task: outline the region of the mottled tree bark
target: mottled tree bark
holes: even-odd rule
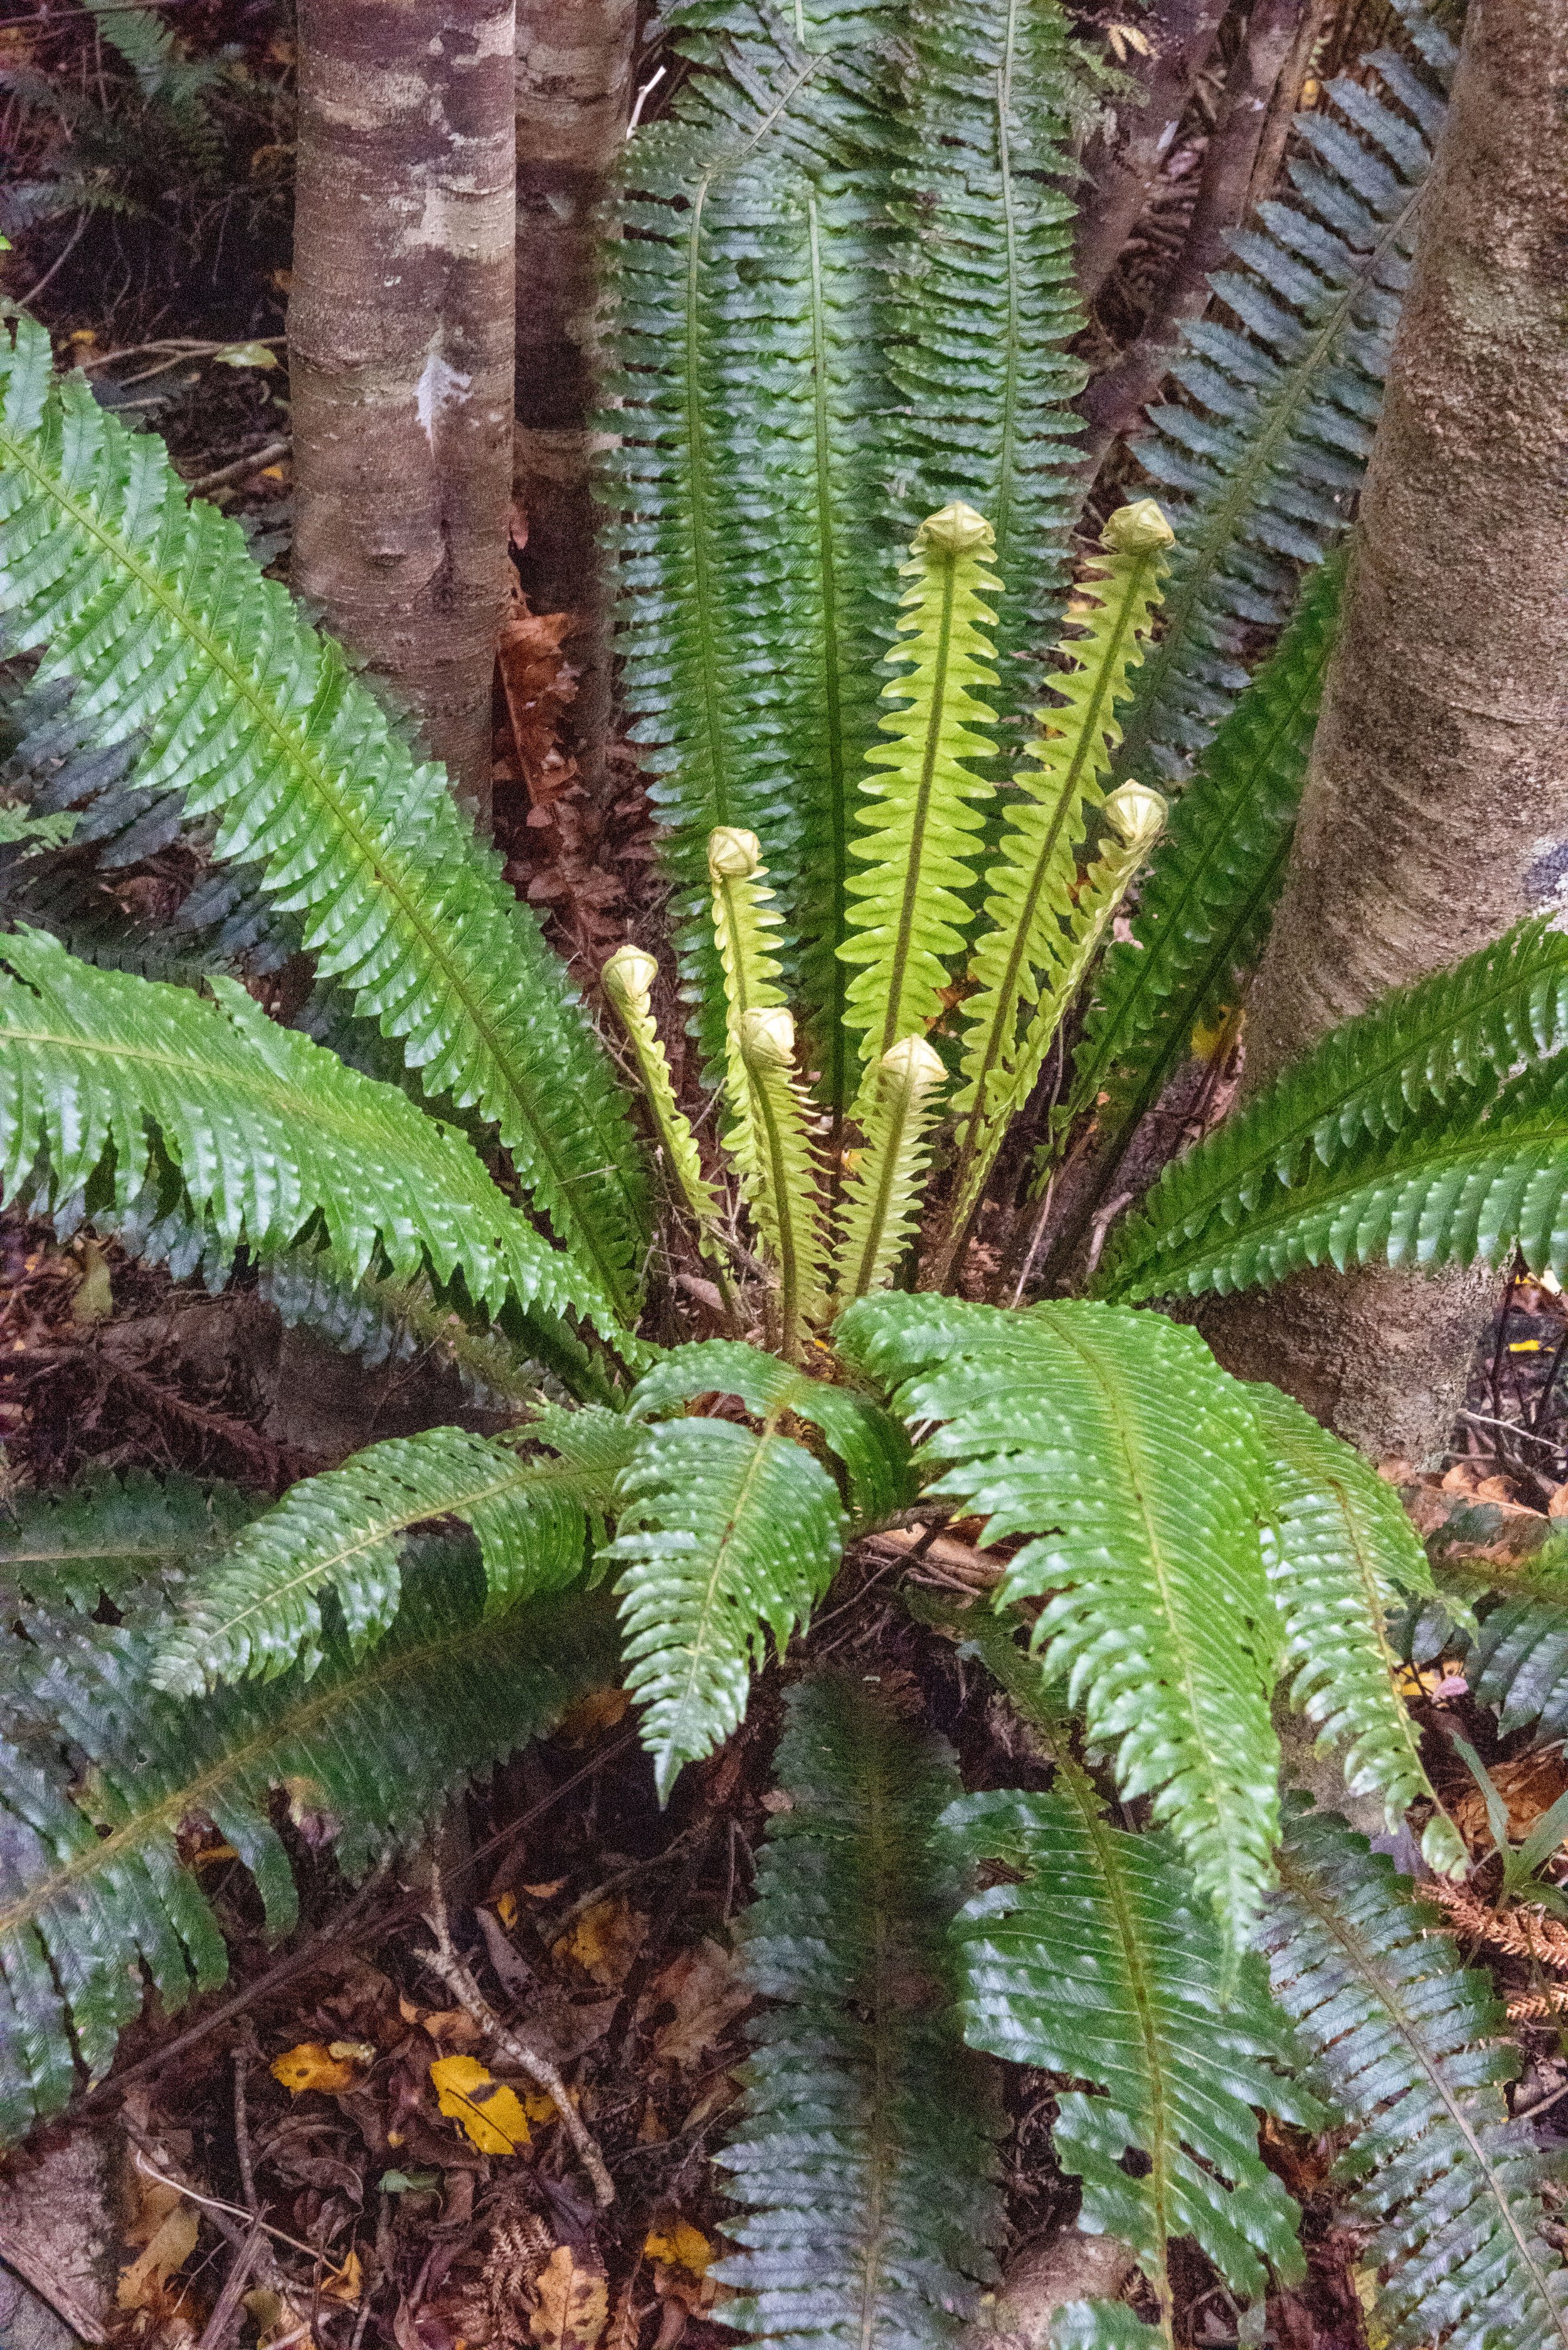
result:
[[[430,745],[482,816],[488,809],[493,648],[508,581],[506,527],[511,471],[514,193],[512,0],[299,0],[300,81],[296,245],[289,321],[296,499],[294,584],[322,608],[327,623],[419,715]]]
[[[1202,314],[1210,302],[1210,276],[1230,261],[1229,236],[1241,223],[1250,203],[1258,151],[1273,92],[1301,30],[1307,0],[1256,0],[1241,47],[1231,66],[1208,145],[1192,215],[1179,254],[1155,301],[1144,330],[1114,364],[1089,385],[1081,402],[1089,428],[1085,447],[1085,469],[1096,470],[1111,441],[1134,428],[1171,368],[1183,323]]]
[[[636,21],[635,0],[519,0],[516,94],[517,172],[514,497],[526,521],[527,543],[521,558],[524,586],[536,611],[570,610],[577,619],[563,650],[580,676],[571,733],[579,767],[592,788],[601,767],[610,702],[610,630],[592,493],[593,416],[598,402],[598,222],[608,173],[622,150],[628,119]]]
[[[1324,701],[1285,892],[1249,1008],[1247,1083],[1252,1089],[1328,1028],[1384,993],[1487,944],[1529,910],[1568,903],[1568,11],[1560,0],[1471,0],[1452,107],[1422,210],[1416,259],[1363,500],[1346,611]],[[1271,1378],[1375,1455],[1429,1456],[1448,1440],[1475,1341],[1497,1290],[1494,1277],[1456,1271],[1430,1279],[1372,1269],[1345,1279],[1323,1272],[1230,1303],[1204,1318],[1222,1360],[1247,1376]]]
[[[1093,143],[1084,158],[1086,186],[1082,192],[1075,235],[1078,282],[1085,304],[1091,304],[1132,232],[1213,47],[1228,0],[1157,0],[1138,19],[1138,30],[1149,40],[1150,54],[1129,56],[1127,70],[1144,93],[1145,104],[1131,97],[1118,105],[1107,134]]]

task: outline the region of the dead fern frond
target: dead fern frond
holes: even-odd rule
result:
[[[1440,1878],[1422,1886],[1422,1896],[1440,1905],[1455,1929],[1463,1937],[1506,1956],[1528,1958],[1552,1968],[1568,1971],[1568,1929],[1537,1905],[1521,1905],[1501,1912],[1491,1908],[1469,1887]]]

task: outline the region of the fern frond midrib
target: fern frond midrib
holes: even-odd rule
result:
[[[1009,1041],[1004,1035],[1010,1010],[1015,1022],[1020,977],[1029,949],[1036,911],[1069,811],[1075,805],[1080,780],[1100,741],[1099,715],[1118,678],[1116,654],[1141,604],[1146,567],[1129,566],[1113,630],[1107,637],[1106,657],[1099,662],[1093,692],[1082,711],[1082,723],[1075,750],[1059,786],[1055,806],[1025,891],[998,996],[999,1009],[976,1081],[976,1100],[964,1131],[955,1192],[962,1192],[963,1162],[971,1153],[984,1119],[987,1084]]]
[[[439,1510],[416,1504],[399,1516],[379,1519],[371,1530],[329,1552],[306,1551],[299,1574],[282,1581],[271,1581],[253,1604],[226,1616],[207,1636],[230,1640],[238,1629],[257,1617],[275,1617],[296,1592],[337,1576],[343,1565],[388,1540],[437,1516],[462,1516],[498,1496],[548,1482],[550,1471],[535,1461],[515,1466],[462,1492],[447,1492]],[[572,1482],[571,1472],[561,1463],[562,1482]]]
[[[1415,2057],[1435,2095],[1483,2175],[1521,2257],[1552,2322],[1557,2339],[1568,2349],[1568,2321],[1558,2307],[1529,2240],[1516,2218],[1506,2188],[1498,2178],[1483,2145],[1449,2086],[1441,2068],[1428,2054],[1424,2038],[1408,2019],[1398,1989],[1381,1969],[1378,1952],[1351,1930],[1340,1911],[1322,1899],[1309,1872],[1295,1868],[1287,1849],[1277,1856],[1283,1887],[1314,1916],[1321,1930],[1333,1940],[1354,1970],[1371,1984],[1397,2030],[1407,2052]]]
[[[902,1001],[910,952],[915,910],[919,899],[926,830],[929,821],[945,707],[951,635],[958,587],[958,558],[950,555],[942,558],[942,598],[937,645],[932,663],[933,689],[925,728],[919,785],[913,808],[910,837],[898,921],[889,969],[887,1006],[879,1051],[885,1053],[898,1041],[902,1030]]]
[[[1018,279],[1018,234],[1008,119],[1019,12],[1023,0],[1008,0],[1002,58],[997,73],[997,120],[998,161],[1006,276],[1006,321],[1002,344],[1002,387],[999,451],[997,512],[992,518],[995,534],[995,560],[1001,577],[1007,579],[1019,412],[1022,400],[1022,341],[1019,326]]]
[[[306,743],[287,730],[232,656],[226,645],[171,593],[129,542],[108,531],[0,425],[0,450],[103,549],[107,559],[131,573],[176,629],[192,638],[251,712],[265,734],[294,763],[307,767],[319,797],[332,807],[335,822],[357,848],[379,888],[422,941],[431,962],[443,974],[484,1046],[493,1068],[504,1073],[530,1139],[569,1211],[574,1180],[556,1144],[549,1121],[539,1116],[482,1006],[474,999],[459,967],[446,956],[441,932],[383,866],[369,835],[334,789],[327,772]],[[589,1223],[573,1217],[572,1238],[592,1262],[607,1295],[624,1315],[628,1303],[622,1277]]]
[[[0,1912],[0,1947],[13,1933],[31,1924],[69,1885],[112,1864],[119,1854],[133,1852],[151,1832],[161,1827],[171,1834],[183,1817],[202,1811],[206,1794],[242,1776],[255,1761],[277,1749],[280,1731],[275,1721],[264,1722],[247,1743],[227,1749],[218,1760],[180,1787],[79,1851]],[[357,1668],[354,1683],[356,1692],[395,1683],[450,1653],[494,1639],[493,1619],[482,1619],[459,1630],[387,1655],[376,1666]],[[306,1738],[316,1721],[328,1715],[343,1700],[340,1687],[327,1683],[289,1714],[289,1737]]]
[[[693,568],[693,598],[699,640],[704,649],[701,673],[703,720],[714,790],[713,822],[726,825],[732,820],[729,775],[715,660],[719,638],[714,623],[715,598],[711,552],[713,532],[708,470],[707,437],[701,380],[701,288],[703,217],[714,183],[737,168],[763,140],[824,61],[818,55],[798,69],[771,109],[742,140],[722,151],[701,176],[692,193],[686,243],[685,302],[681,362],[687,442],[691,452],[688,538]]]
[[[819,210],[815,188],[808,187],[805,197],[811,278],[811,327],[814,371],[813,403],[819,556],[827,781],[832,946],[836,949],[846,934],[848,863],[848,794],[839,660],[838,589],[833,511],[827,348]],[[828,1066],[825,1073],[828,1099],[836,1107],[843,1102],[847,1082],[849,1036],[846,1018],[848,970],[835,951],[826,960],[827,1003],[825,1006]]]
[[[1425,181],[1413,189],[1407,203],[1385,227],[1360,274],[1351,279],[1305,347],[1288,365],[1292,396],[1277,404],[1263,429],[1249,437],[1245,456],[1200,538],[1183,542],[1193,561],[1183,566],[1176,594],[1165,605],[1166,627],[1159,644],[1153,650],[1138,700],[1139,711],[1153,711],[1182,646],[1199,598],[1220,556],[1233,542],[1237,519],[1251,502],[1281,442],[1293,428],[1301,405],[1317,393],[1319,369],[1389,249],[1407,234],[1425,190]],[[1135,712],[1122,754],[1123,767],[1130,766],[1146,748],[1140,719]]]

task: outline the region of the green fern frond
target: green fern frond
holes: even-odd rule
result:
[[[974,883],[971,865],[983,819],[977,804],[990,795],[981,771],[993,746],[988,733],[994,722],[983,693],[996,682],[991,661],[992,600],[1001,585],[988,564],[993,531],[974,510],[956,503],[922,522],[903,572],[910,579],[889,660],[909,669],[883,687],[883,698],[899,706],[878,722],[888,739],[866,754],[873,773],[859,787],[873,805],[863,808],[850,853],[863,868],[849,879],[849,933],[838,952],[855,972],[847,992],[845,1021],[858,1035],[866,1074],[901,1036],[923,1031],[938,1014],[951,964],[961,951],[971,920],[963,895]]]
[[[745,2249],[711,2272],[740,2293],[725,2318],[757,2342],[815,2350],[852,2341],[868,2350],[948,2350],[993,2267],[1002,2212],[992,2180],[1000,2117],[992,2088],[958,2038],[945,1928],[964,1891],[961,1878],[936,1823],[959,1786],[950,1755],[899,1721],[885,1700],[858,1681],[823,1677],[788,1692],[789,1722],[774,1766],[791,1807],[772,1816],[758,1866],[758,1895],[743,1924],[746,1973],[758,1992],[780,2005],[750,2029],[756,2052],[744,2069],[745,2108],[740,2132],[718,2158],[744,2216],[726,2221],[725,2233]]]
[[[272,1790],[286,1785],[295,1814],[334,1839],[337,1863],[353,1881],[398,1840],[414,1835],[452,1789],[543,1731],[586,1689],[614,1677],[613,1627],[597,1603],[575,1597],[487,1617],[478,1580],[455,1545],[435,1545],[409,1583],[395,1627],[369,1657],[357,1661],[334,1642],[320,1670],[182,1702],[148,1689],[146,1640],[128,1630],[92,1627],[37,1660],[34,1698],[52,1733],[43,1752],[0,1744],[0,2140],[15,2142],[36,2118],[59,2111],[78,2086],[78,2063],[94,2079],[108,2068],[119,2034],[141,2008],[144,1970],[166,2012],[224,1979],[227,1953],[197,1872],[181,1863],[177,1840],[182,1823],[206,1816],[252,1871],[274,1933],[290,1931],[297,1917],[292,1866],[270,1816]]]
[[[1019,1009],[1062,992],[1056,983],[1071,951],[1067,936],[1079,856],[1092,814],[1103,805],[1102,781],[1119,735],[1116,705],[1127,698],[1156,606],[1172,534],[1154,500],[1144,500],[1119,509],[1105,526],[1082,608],[1073,617],[1084,633],[1056,647],[1063,666],[1047,677],[1060,704],[1036,712],[1038,730],[1007,805],[998,853],[986,877],[983,930],[971,960],[957,1109],[968,1117],[963,1149],[971,1153],[979,1129],[993,1118],[1017,1053]]]
[[[161,1595],[196,1566],[213,1559],[263,1505],[262,1497],[183,1477],[159,1480],[138,1469],[122,1476],[89,1472],[74,1485],[57,1492],[14,1491],[0,1506],[0,1613],[20,1595],[47,1608],[67,1607],[90,1615],[105,1596],[117,1607],[140,1586],[154,1586]]]
[[[826,1307],[827,1234],[809,1109],[795,1064],[794,1019],[785,1009],[748,1011],[742,1024],[741,1047],[747,1080],[747,1127],[752,1141],[752,1163],[742,1166],[742,1189],[767,1255],[779,1271],[779,1344],[786,1359],[794,1360],[799,1349],[801,1317],[821,1318]]]
[[[43,1167],[52,1201],[82,1191],[90,1214],[96,1192],[124,1209],[156,1170],[151,1128],[193,1220],[230,1260],[241,1243],[263,1259],[289,1245],[319,1216],[335,1262],[353,1279],[370,1266],[379,1249],[396,1274],[462,1278],[475,1302],[496,1310],[510,1296],[556,1313],[576,1307],[609,1332],[618,1326],[586,1270],[546,1245],[497,1188],[463,1137],[420,1111],[400,1091],[347,1069],[328,1053],[268,1020],[234,983],[214,979],[212,1005],[186,991],[79,963],[43,932],[12,932],[0,951],[0,1089],[5,1142],[0,1185],[10,1197]]]
[[[813,1378],[754,1347],[718,1338],[673,1349],[640,1378],[626,1408],[629,1421],[644,1419],[709,1395],[735,1396],[749,1412],[772,1426],[793,1418],[817,1430],[846,1472],[853,1523],[857,1531],[879,1523],[912,1500],[909,1440],[899,1422],[867,1398]]]
[[[1002,737],[1015,748],[1059,619],[1067,568],[1068,536],[1081,498],[1075,400],[1085,372],[1066,347],[1083,325],[1072,272],[1071,148],[1085,97],[1084,56],[1056,0],[914,0],[904,34],[912,55],[906,101],[910,155],[895,172],[904,235],[898,248],[890,367],[899,394],[906,453],[897,485],[909,534],[923,515],[960,497],[992,521],[996,567],[1004,584],[995,635]]]
[[[1465,1845],[1445,1814],[1421,1762],[1419,1732],[1394,1690],[1398,1660],[1385,1623],[1400,1601],[1435,1596],[1426,1554],[1394,1488],[1357,1453],[1276,1389],[1261,1383],[1247,1389],[1257,1416],[1266,1464],[1270,1514],[1264,1531],[1265,1558],[1284,1628],[1284,1655],[1293,1673],[1291,1701],[1319,1727],[1323,1742],[1340,1748],[1348,1792],[1381,1795],[1389,1828],[1397,1828],[1411,1803],[1426,1798],[1435,1810],[1422,1838],[1423,1856],[1434,1871],[1451,1871],[1468,1865]]]
[[[1110,945],[1100,965],[1096,1001],[1085,1020],[1073,1090],[1058,1128],[1092,1111],[1105,1157],[1113,1164],[1188,1052],[1195,1028],[1210,1020],[1259,959],[1283,875],[1329,658],[1337,634],[1345,562],[1332,557],[1308,583],[1287,633],[1220,726],[1198,770],[1174,802],[1167,832],[1151,857],[1127,940]]]
[[[716,1231],[722,1214],[718,1197],[702,1170],[696,1137],[677,1099],[666,1054],[651,1009],[651,989],[658,973],[657,959],[628,943],[611,955],[600,969],[600,986],[618,1017],[629,1043],[658,1139],[680,1195],[695,1223],[702,1253],[719,1262]]]
[[[1049,1595],[1033,1630],[1047,1671],[1084,1710],[1090,1737],[1114,1750],[1123,1794],[1151,1795],[1155,1818],[1169,1825],[1230,1937],[1243,1945],[1271,1876],[1279,1757],[1267,1702],[1281,1636],[1259,1545],[1262,1470],[1247,1392],[1221,1372],[1198,1335],[1158,1317],[1071,1302],[1009,1312],[940,1298],[890,1296],[861,1300],[840,1319],[836,1340],[850,1363],[897,1387],[893,1407],[909,1421],[940,1422],[917,1455],[917,1466],[944,1467],[929,1489],[988,1521],[982,1541],[1030,1537],[1004,1568],[995,1604]]]
[[[654,1759],[658,1793],[665,1800],[682,1764],[709,1752],[744,1719],[753,1671],[762,1661],[768,1629],[780,1653],[836,1572],[843,1542],[843,1516],[836,1490],[826,1470],[798,1443],[769,1428],[759,1434],[728,1421],[691,1418],[650,1425],[619,1483],[620,1529],[604,1556],[626,1567],[619,1582],[628,1686],[643,1708],[642,1742]]]
[[[1510,2120],[1501,2089],[1519,2072],[1518,2052],[1499,2038],[1503,2020],[1487,1977],[1460,1968],[1436,1911],[1410,1901],[1408,1881],[1334,1815],[1297,1814],[1280,1859],[1282,1890],[1263,1928],[1275,1992],[1318,2062],[1355,2134],[1339,2168],[1350,2186],[1345,2215],[1374,2231],[1368,2251],[1381,2275],[1376,2318],[1392,2350],[1545,2350],[1568,2344],[1568,2271],[1542,2235],[1542,2188],[1552,2169],[1528,2125]]]
[[[756,833],[722,826],[708,836],[707,853],[712,929],[720,981],[719,1008],[723,1017],[722,1064],[726,1100],[732,1122],[724,1140],[743,1172],[754,1177],[760,1149],[750,1120],[750,1090],[742,1040],[743,1021],[751,1012],[783,1007],[785,1003],[777,950],[782,920],[774,891],[763,886],[768,873]]]
[[[961,1798],[942,1823],[974,1865],[1001,1863],[1020,1880],[998,1884],[968,1901],[955,1926],[965,2038],[992,2054],[1094,2085],[1059,2092],[1053,2142],[1061,2168],[1084,2182],[1083,2226],[1127,2241],[1150,2276],[1169,2327],[1168,2249],[1173,2238],[1192,2237],[1236,2294],[1260,2299],[1270,2285],[1265,2262],[1284,2283],[1303,2276],[1296,2204],[1260,2158],[1256,2109],[1318,2128],[1327,2117],[1289,2080],[1298,2056],[1255,1954],[1236,1965],[1167,1836],[1112,1828],[1091,1783],[1059,1741],[1057,1783],[1047,1794],[1002,1791]],[[1130,2175],[1129,2150],[1147,2164]]]
[[[537,928],[452,804],[441,770],[419,764],[335,647],[306,627],[281,587],[260,577],[235,524],[186,495],[156,435],[132,435],[99,408],[79,378],[52,385],[48,336],[19,318],[14,346],[0,335],[0,609],[14,650],[47,646],[41,675],[79,681],[74,708],[105,745],[138,738],[137,778],[182,795],[188,817],[217,816],[216,855],[257,863],[268,895],[300,917],[306,947],[400,1049],[426,1091],[493,1118],[527,1190],[623,1316],[631,1314],[646,1220],[639,1158],[615,1076]]]
[[[1098,1280],[1101,1295],[1141,1298],[1181,1288],[1231,1287],[1331,1254],[1341,1266],[1387,1246],[1395,1262],[1436,1263],[1492,1252],[1504,1222],[1523,1215],[1532,1248],[1551,1250],[1552,1149],[1559,1120],[1550,1067],[1528,1070],[1501,1098],[1494,1097],[1494,1076],[1559,1051],[1568,1040],[1568,939],[1538,918],[1449,969],[1390,995],[1331,1033],[1194,1150],[1168,1167],[1137,1214],[1115,1235]],[[1540,1168],[1542,1188],[1532,1195],[1528,1179]]]
[[[1533,1731],[1532,1745],[1546,1744],[1568,1733],[1568,1578],[1560,1572],[1552,1579],[1559,1585],[1558,1596],[1504,1596],[1481,1617],[1477,1636],[1466,1653],[1465,1669],[1476,1703],[1498,1709],[1502,1734],[1528,1727]]]
[[[514,1447],[454,1428],[441,1428],[370,1446],[337,1469],[296,1482],[275,1507],[243,1531],[183,1605],[182,1624],[162,1644],[152,1675],[158,1686],[183,1696],[242,1677],[275,1678],[298,1661],[312,1673],[322,1657],[321,1593],[333,1590],[353,1654],[360,1653],[382,1636],[400,1606],[400,1556],[410,1529],[435,1518],[464,1520],[479,1541],[492,1610],[559,1589],[584,1573],[589,1517],[607,1518],[613,1505],[615,1470],[596,1478],[565,1461],[520,1460]]]
[[[1186,326],[1173,375],[1183,395],[1152,409],[1138,460],[1161,485],[1180,540],[1165,605],[1165,630],[1142,674],[1118,763],[1118,775],[1172,775],[1185,770],[1248,682],[1240,653],[1248,628],[1280,626],[1296,600],[1300,563],[1316,564],[1345,534],[1365,472],[1409,263],[1421,192],[1444,111],[1441,80],[1456,53],[1441,33],[1425,46],[1426,67],[1380,48],[1327,87],[1327,100],[1294,120],[1300,152],[1288,167],[1292,195],[1259,205],[1258,222],[1231,238],[1239,265],[1210,280],[1233,325],[1209,317]]]
[[[881,333],[888,244],[885,47],[898,10],[817,0],[792,11],[730,0],[675,20],[676,39],[690,63],[670,119],[639,133],[628,151],[619,234],[606,245],[620,348],[609,496],[620,514],[624,692],[666,829],[682,956],[706,1058],[719,1047],[717,974],[702,917],[704,844],[716,824],[754,830],[788,904],[812,1031],[821,1028],[831,1080],[845,972],[837,964],[853,780],[873,731],[880,608],[890,588],[897,548],[884,512],[887,419],[893,406]]]
[[[835,1293],[845,1303],[890,1284],[898,1259],[917,1230],[931,1144],[930,1129],[947,1073],[940,1055],[921,1037],[910,1035],[893,1045],[876,1066],[876,1091],[865,1117],[866,1140],[845,1182],[835,1263]]]

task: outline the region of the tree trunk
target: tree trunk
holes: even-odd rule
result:
[[[579,675],[570,743],[591,790],[600,776],[610,705],[611,645],[606,576],[599,556],[592,488],[593,415],[598,401],[597,208],[605,196],[607,173],[624,146],[629,107],[636,20],[636,0],[519,0],[517,36],[516,120],[517,172],[514,498],[526,522],[527,542],[520,559],[524,586],[536,612],[569,610],[576,617],[563,649]]]
[[[1422,210],[1416,259],[1362,504],[1345,622],[1328,682],[1284,894],[1250,1004],[1246,1085],[1253,1089],[1330,1027],[1394,988],[1481,948],[1529,911],[1568,901],[1568,11],[1560,0],[1471,0],[1453,101]],[[1203,1325],[1230,1367],[1272,1379],[1374,1455],[1431,1456],[1447,1440],[1496,1278],[1456,1269],[1428,1280],[1384,1271],[1310,1274],[1213,1310]]]
[[[421,719],[430,745],[483,818],[489,806],[491,702],[494,639],[506,589],[512,395],[514,164],[513,87],[514,11],[507,0],[300,0],[298,172],[295,256],[289,321],[297,514],[293,580],[340,636]]]
[[[1134,230],[1147,197],[1215,42],[1228,0],[1158,0],[1139,18],[1137,28],[1149,43],[1148,55],[1135,53],[1128,59],[1127,73],[1141,88],[1147,101],[1140,105],[1135,96],[1121,103],[1105,137],[1094,141],[1085,157],[1085,182],[1075,233],[1077,277],[1083,301],[1090,306]]]

